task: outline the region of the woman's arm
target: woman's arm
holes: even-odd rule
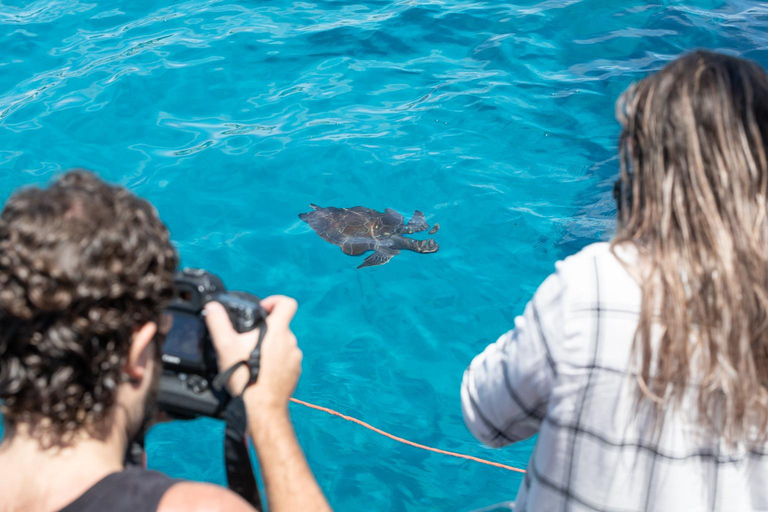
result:
[[[553,384],[557,374],[557,368],[551,352],[551,345],[558,342],[564,321],[562,306],[562,285],[559,274],[555,273],[545,280],[521,316],[515,319],[515,328],[502,336],[474,359],[464,373],[461,389],[462,410],[466,425],[475,437],[488,446],[499,447],[530,437],[538,431],[546,409]]]

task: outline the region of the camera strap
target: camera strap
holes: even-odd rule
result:
[[[262,322],[256,345],[248,360],[244,360],[236,363],[228,369],[218,374],[214,379],[212,384],[215,390],[219,390],[223,389],[236,370],[245,365],[249,368],[250,374],[249,380],[240,395],[244,392],[247,387],[257,381],[260,368],[260,355],[262,343],[266,333],[267,327],[266,322]]]
[[[229,488],[245,499],[259,512],[263,510],[259,491],[254,472],[250,460],[247,441],[247,419],[244,402],[241,394],[232,398],[229,402],[224,412],[225,428],[225,464]],[[240,366],[247,365],[250,371],[250,378],[245,388],[257,381],[260,367],[260,358],[261,346],[267,330],[266,322],[262,322],[256,345],[248,360],[240,361],[225,371],[217,375],[213,382],[214,389],[222,389],[230,379],[232,375]]]
[[[246,435],[247,423],[245,408],[242,396],[232,398],[226,408],[223,416],[226,422],[225,433],[225,448],[224,453],[228,487],[246,500],[259,512],[263,510],[258,487],[250,460]]]

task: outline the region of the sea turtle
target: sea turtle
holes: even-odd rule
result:
[[[417,210],[406,224],[404,217],[395,210],[387,208],[383,213],[365,207],[341,208],[330,207],[324,208],[310,204],[313,211],[298,215],[301,220],[308,223],[317,234],[325,240],[340,247],[345,254],[357,256],[369,251],[375,251],[372,255],[368,256],[358,268],[385,264],[403,249],[421,253],[432,253],[438,251],[439,245],[432,239],[422,241],[404,237],[403,235],[429,230],[423,213]],[[429,233],[434,235],[440,227],[436,223]]]

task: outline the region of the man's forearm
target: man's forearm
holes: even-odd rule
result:
[[[295,510],[310,511],[331,510],[308,465],[304,455],[299,445],[286,407],[270,407],[245,401],[249,424],[249,430],[256,449],[267,493],[270,512],[297,511]]]

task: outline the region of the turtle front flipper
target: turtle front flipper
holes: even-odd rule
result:
[[[400,253],[400,251],[396,249],[388,248],[381,248],[366,258],[364,262],[356,268],[360,269],[366,267],[373,266],[382,265],[386,263],[393,257]]]
[[[429,229],[429,227],[424,216],[423,212],[416,210],[412,218],[408,222],[406,226],[410,232],[420,232]]]

